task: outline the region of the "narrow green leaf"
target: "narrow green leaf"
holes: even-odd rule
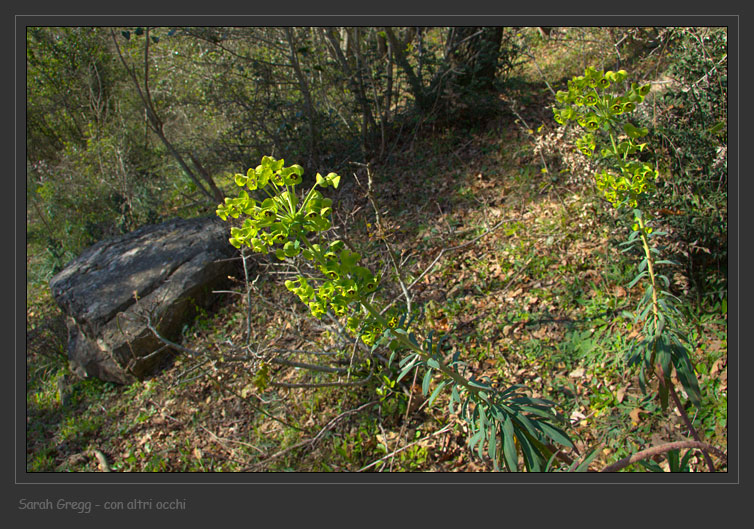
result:
[[[701,407],[701,395],[697,379],[690,361],[684,350],[683,356],[677,355],[674,359],[674,363],[678,378],[681,382],[684,389],[693,405],[699,410]]]
[[[510,471],[514,472],[518,470],[518,458],[514,438],[514,427],[510,417],[507,416],[502,426],[503,442],[503,453],[506,464],[509,470]]]
[[[495,470],[499,470],[499,467],[497,455],[497,440],[496,435],[497,433],[495,428],[489,428],[488,445],[488,456],[492,459]]]
[[[510,400],[511,402],[519,404],[528,404],[550,408],[556,404],[554,402],[546,399],[538,398],[524,396],[522,397],[517,397]]]
[[[407,373],[413,368],[416,361],[415,357],[414,360],[404,367],[400,374],[399,375],[396,380],[396,382],[402,380],[400,379],[404,378]]]
[[[668,407],[669,387],[670,381],[667,377],[664,382],[665,383],[661,383],[658,389],[658,393],[660,401],[661,409],[665,411]]]
[[[576,472],[587,472],[589,464],[595,460],[600,453],[599,446],[597,446],[587,453],[581,462],[571,471]]]
[[[428,334],[424,344],[423,348],[427,353],[428,354],[432,354],[433,348],[433,341],[434,329],[431,329]]]
[[[570,448],[574,448],[573,444],[569,437],[562,430],[547,423],[543,421],[538,421],[538,424],[547,437],[556,442],[562,445]]]
[[[447,381],[441,381],[433,391],[428,401],[427,407],[431,407],[435,400],[447,383]]]
[[[469,440],[469,448],[472,452],[476,446],[483,438],[485,432],[483,428],[479,428]]]
[[[679,460],[680,456],[678,450],[669,450],[666,454],[671,472],[679,472]]]
[[[527,418],[524,414],[519,414],[513,419],[514,423],[518,423],[530,434],[535,437],[538,435],[536,426],[534,425],[532,421]]]
[[[638,463],[649,471],[663,473],[664,471],[657,462],[650,460],[642,460],[638,462]]]
[[[431,367],[429,370],[428,368],[423,379],[422,386],[422,395],[425,396],[428,394],[431,381],[432,377],[432,372]]]
[[[529,414],[537,416],[548,419],[552,419],[553,415],[552,411],[548,407],[543,407],[524,405],[519,406],[520,411],[528,412]],[[535,420],[534,424],[539,424]]]
[[[689,461],[694,452],[694,450],[688,450],[681,461],[680,466],[681,471],[682,469],[686,468],[689,463]]]
[[[643,278],[647,276],[647,272],[643,271],[634,278],[626,287],[631,288]]]
[[[469,385],[482,389],[490,389],[490,385],[482,383],[477,381],[473,379],[472,379],[470,380],[469,381]]]
[[[427,361],[427,365],[432,368],[437,369],[441,368],[440,367],[440,363],[434,358],[429,358]]]
[[[527,468],[532,472],[538,472],[540,469],[539,459],[536,454],[533,446],[531,445],[527,436],[517,430],[515,431],[515,435],[519,442],[519,445],[524,456],[524,460]]]
[[[403,358],[399,361],[399,366],[401,367],[408,363],[409,362],[414,362],[417,360],[418,356],[414,353],[411,354]]]
[[[527,387],[521,384],[514,384],[505,389],[504,391],[500,392],[500,396],[502,397],[506,397],[510,395],[514,394],[518,391],[526,388]]]

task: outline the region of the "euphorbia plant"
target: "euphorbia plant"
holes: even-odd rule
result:
[[[298,165],[284,167],[284,161],[265,156],[257,167],[235,176],[235,183],[242,189],[236,198],[228,198],[216,210],[221,219],[244,217],[242,226],[231,228],[230,243],[236,247],[247,246],[262,254],[273,253],[281,261],[303,258],[319,273],[308,277],[301,275],[284,283],[308,307],[312,316],[318,318],[329,312],[336,317],[344,318],[348,329],[374,351],[383,344],[391,349],[390,364],[397,360],[399,380],[418,367],[426,368],[421,387],[431,406],[442,390],[449,390],[451,414],[456,408],[468,424],[471,446],[476,448],[480,457],[487,453],[497,469],[501,461],[510,471],[519,469],[519,451],[525,467],[534,471],[542,470],[553,457],[552,443],[574,447],[567,435],[555,424],[561,419],[554,410],[552,402],[526,396],[520,384],[499,390],[489,381],[467,377],[465,364],[459,361],[457,352],[449,364],[443,358],[442,339],[436,342],[431,331],[422,342],[409,328],[406,314],[402,315],[395,309],[379,309],[385,305],[378,296],[380,278],[359,264],[362,255],[350,249],[340,240],[327,240],[324,235],[331,227],[332,200],[323,196],[318,189],[337,188],[341,178],[337,173],[317,174],[315,184],[300,199],[295,189],[302,181],[303,168]],[[441,379],[430,395],[431,384],[435,373],[441,374]],[[262,196],[254,199],[249,192]]]
[[[663,408],[667,406],[669,393],[677,401],[671,377],[674,370],[691,402],[698,408],[701,400],[698,384],[688,352],[689,344],[680,329],[680,313],[674,305],[675,297],[668,290],[669,280],[657,272],[657,266],[671,261],[657,260],[658,250],[651,244],[659,232],[654,232],[649,225],[651,218],[647,206],[648,196],[654,191],[658,173],[653,164],[642,158],[649,148],[642,140],[650,132],[645,128],[638,128],[629,121],[630,116],[644,100],[651,88],[649,84],[626,83],[627,72],[599,71],[591,67],[586,69],[584,75],[575,77],[568,82],[568,90],[558,92],[556,96],[558,103],[553,109],[556,121],[562,125],[574,121],[582,128],[583,134],[576,142],[576,147],[587,156],[595,158],[600,170],[594,175],[597,188],[613,206],[632,215],[632,230],[625,246],[640,246],[643,258],[638,267],[638,273],[629,286],[645,281],[644,294],[634,314],[628,314],[636,325],[642,323],[642,331],[633,343],[629,353],[630,363],[640,365],[640,381],[643,387],[652,376],[658,376],[660,398]]]

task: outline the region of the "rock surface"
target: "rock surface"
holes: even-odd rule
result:
[[[50,281],[53,296],[66,315],[69,335],[68,354],[73,372],[80,376],[91,376],[118,383],[126,383],[149,375],[167,352],[162,344],[147,327],[147,317],[163,337],[174,340],[178,337],[184,324],[191,321],[198,308],[208,306],[216,297],[211,290],[221,287],[236,269],[232,259],[237,251],[228,243],[228,227],[217,218],[178,219],[155,225],[146,226],[117,238],[101,241],[86,250]]]

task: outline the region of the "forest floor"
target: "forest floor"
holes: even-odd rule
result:
[[[412,306],[423,308],[422,331],[448,335],[448,343],[478,376],[488,376],[501,385],[524,384],[530,395],[555,401],[580,456],[597,447],[600,453],[588,468],[595,470],[652,445],[690,438],[676,408],[660,409],[655,385],[642,392],[635,368],[627,366],[625,347],[638,331],[620,314],[637,306],[641,287],[628,288],[640,256],[619,251],[630,228],[595,192],[591,183],[559,169],[546,145],[553,142],[546,108],[524,107],[481,126],[467,129],[424,126],[372,167],[375,197],[382,216],[382,232],[375,224],[375,213],[366,197],[364,170],[342,171],[343,183],[334,197],[334,228],[361,250],[367,265],[386,272],[386,295],[405,300],[385,258],[387,244],[398,258],[404,286],[420,278],[410,290]],[[199,353],[197,357],[177,355],[154,377],[124,387],[91,379],[77,380],[69,373],[59,332],[61,316],[45,284],[27,284],[27,334],[37,337],[27,348],[26,465],[27,472],[148,471],[192,472],[237,471],[310,472],[406,471],[469,472],[493,470],[492,463],[468,450],[465,424],[449,412],[445,395],[429,406],[415,378],[395,388],[375,377],[363,385],[292,388],[265,384],[249,362],[228,360],[223,353],[228,343],[292,350],[333,347],[335,334],[311,318],[303,305],[283,285],[285,271],[263,261],[255,271],[250,308],[233,295],[223,295],[215,308],[184,329],[182,345]],[[702,409],[691,408],[693,424],[704,441],[727,451],[727,311],[725,299],[696,296],[682,265],[663,270],[674,281],[670,289],[682,300],[687,332],[696,347],[693,357],[703,398]],[[280,383],[351,383],[289,366],[269,367],[268,379]],[[706,471],[703,457],[695,450],[687,461],[686,470]],[[664,246],[671,250],[682,243],[667,226]],[[661,455],[653,468],[667,470],[672,462]],[[247,288],[240,267],[235,290]],[[727,463],[713,455],[717,471],[726,471]],[[530,99],[548,96],[542,84]],[[629,471],[647,471],[638,463],[625,468]],[[246,334],[247,317],[251,317],[251,334]]]
[[[620,253],[618,243],[626,229],[588,188],[541,171],[531,145],[531,133],[510,122],[458,137],[446,131],[419,136],[386,164],[373,168],[387,241],[403,263],[404,283],[411,283],[445,249],[437,263],[411,290],[413,306],[424,306],[425,327],[447,335],[474,372],[505,384],[525,384],[533,396],[554,400],[570,423],[568,430],[581,454],[602,443],[601,456],[591,464],[595,469],[658,442],[687,439],[678,411],[662,412],[653,392],[642,393],[635,370],[627,368],[622,350],[631,330],[619,315],[637,302],[640,288],[627,289],[636,262]],[[465,445],[464,425],[449,415],[442,397],[429,409],[416,385],[382,400],[378,380],[359,389],[332,387],[297,389],[269,387],[262,392],[254,386],[247,364],[223,362],[221,344],[243,342],[247,306],[226,295],[213,312],[203,314],[184,333],[183,346],[205,354],[203,358],[178,357],[153,378],[123,388],[94,380],[69,381],[72,394],[62,405],[57,381],[69,375],[62,357],[29,353],[27,397],[27,470],[32,471],[95,471],[101,467],[95,451],[103,453],[111,469],[122,471],[487,471],[492,465],[473,456]],[[693,422],[707,442],[727,448],[727,315],[719,305],[699,307],[689,303],[698,348],[694,357],[706,406]],[[295,349],[307,343],[327,344],[329,331],[315,328],[303,308],[272,273],[256,283],[251,310],[255,341],[271,347]],[[350,240],[358,242],[365,256],[378,256],[384,243],[375,233],[374,216],[354,177],[351,185],[344,186],[333,209],[348,212],[347,224],[337,226]],[[56,317],[54,304],[42,287],[26,312],[30,325]],[[281,381],[316,381],[299,369],[277,366],[271,378]],[[681,293],[689,282],[680,269],[675,271],[676,289]],[[697,453],[689,466],[699,470],[703,459]]]

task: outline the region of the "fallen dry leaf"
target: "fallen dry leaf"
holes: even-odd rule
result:
[[[577,410],[574,410],[570,416],[570,420],[572,424],[575,424],[585,419],[587,417]]]
[[[721,358],[716,361],[713,364],[710,370],[710,377],[714,377],[716,374],[722,370],[722,368],[726,361],[726,359],[722,358]]]
[[[638,425],[640,421],[640,414],[643,413],[647,413],[646,411],[640,408],[634,408],[629,414],[633,424]]]

